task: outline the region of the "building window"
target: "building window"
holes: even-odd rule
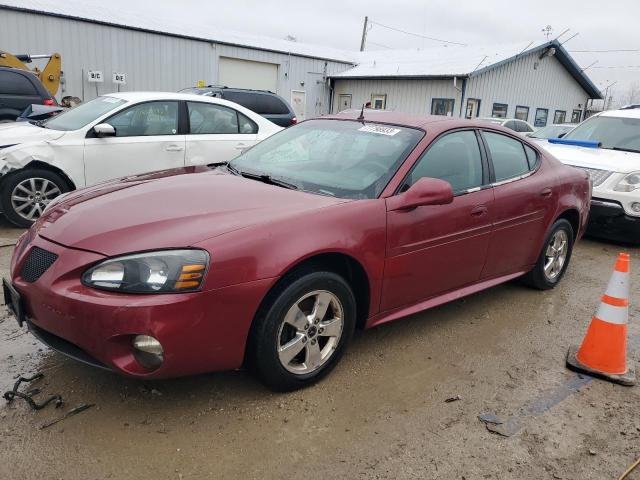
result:
[[[580,123],[581,119],[581,110],[577,109],[574,109],[572,112],[571,123]]]
[[[455,101],[454,99],[438,98],[432,98],[431,113],[432,115],[453,116]]]
[[[481,100],[479,99],[469,98],[467,101],[467,105],[466,109],[465,118],[470,119],[480,116],[479,115]]]
[[[566,115],[566,111],[564,111],[556,110],[554,114],[554,124],[558,124],[565,123]]]
[[[493,106],[492,113],[492,117],[497,118],[505,118],[507,117],[507,113],[508,105],[506,104],[498,103],[494,103]]]
[[[374,109],[383,110],[386,108],[386,101],[387,95],[385,94],[372,94],[371,99],[371,103],[372,103],[371,107]]]
[[[529,107],[525,106],[516,106],[515,115],[515,119],[526,121],[528,121],[529,109]]]
[[[537,127],[543,127],[547,125],[548,113],[548,109],[538,108],[536,111],[535,117],[535,121],[534,126]]]

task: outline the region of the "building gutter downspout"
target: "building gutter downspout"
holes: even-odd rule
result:
[[[465,97],[466,91],[467,79],[465,76],[462,80],[462,88],[458,88],[457,85],[457,77],[454,77],[453,80],[454,88],[459,91],[461,95],[459,111],[459,118],[463,118],[463,108]]]

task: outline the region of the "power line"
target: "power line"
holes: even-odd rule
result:
[[[384,28],[409,35],[421,38],[439,42],[463,46],[467,46],[467,44],[440,39],[419,34],[407,31],[393,27],[369,20],[370,23],[380,26]]]
[[[626,65],[621,66],[595,66],[591,68],[608,69],[631,69],[640,68],[640,65]]]
[[[609,50],[571,50],[568,52],[573,53],[604,53],[625,52],[640,52],[640,49],[613,49]]]
[[[371,45],[374,45],[388,49],[392,49],[394,48],[386,45],[385,45],[370,41],[367,42]]]

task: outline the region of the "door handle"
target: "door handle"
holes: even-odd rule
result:
[[[550,188],[544,188],[540,193],[541,196],[545,198],[551,197],[552,193],[552,189]]]
[[[179,145],[173,144],[166,146],[166,151],[180,151],[184,150],[184,147]]]
[[[471,214],[471,215],[475,217],[479,217],[484,215],[487,214],[488,209],[487,208],[487,207],[483,205],[479,205],[472,209]]]

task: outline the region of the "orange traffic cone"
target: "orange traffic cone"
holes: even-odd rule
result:
[[[629,272],[630,256],[625,253],[620,253],[616,262],[614,271],[608,284],[606,292],[603,296],[597,312],[593,318],[580,348],[570,347],[567,357],[567,366],[574,370],[602,378],[625,385],[634,385],[636,381],[635,371],[632,366],[627,366],[627,332],[629,296]]]

